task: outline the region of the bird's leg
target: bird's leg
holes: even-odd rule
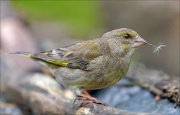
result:
[[[90,96],[90,95],[87,90],[83,90],[82,93],[83,94],[89,96]]]
[[[81,95],[80,95],[75,99],[78,100],[82,100],[83,101],[80,105],[80,107],[90,104],[97,103],[95,104],[100,104],[106,106],[107,106],[107,104],[99,100],[98,99],[91,96],[90,95],[86,90],[83,90]]]

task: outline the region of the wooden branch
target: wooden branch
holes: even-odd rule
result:
[[[162,97],[163,98],[167,98],[173,101],[178,105],[180,105],[180,82],[179,84],[180,78],[175,76],[170,76],[167,74],[161,71],[148,69],[143,65],[139,63],[138,64],[136,63],[137,64],[132,64],[131,69],[130,67],[129,73],[127,77],[127,78],[133,82],[132,84],[140,86],[149,90],[158,96]]]
[[[27,76],[24,76],[10,77],[8,84],[6,86],[6,92],[11,99],[17,103],[25,105],[28,105],[30,109],[31,108],[34,113],[46,115],[61,115],[65,114],[88,115],[109,115],[113,114],[124,115],[150,115],[152,114],[144,113],[131,113],[123,110],[112,108],[112,107],[95,104],[84,107],[79,108],[78,105],[79,107],[80,101],[75,104],[73,104],[72,96],[74,98],[74,94],[68,90],[63,90],[60,86],[55,80],[50,77],[43,74],[31,74]]]

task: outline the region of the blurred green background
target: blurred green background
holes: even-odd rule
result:
[[[91,34],[96,31],[102,26],[101,19],[101,14],[100,10],[98,6],[100,6],[100,2],[96,1],[63,1],[59,0],[61,1],[12,1],[13,6],[21,12],[26,15],[27,19],[31,22],[35,21],[46,22],[53,22],[59,24],[60,27],[62,25],[67,27],[69,29],[67,29],[71,35],[71,36],[76,38],[83,37],[87,37],[87,34]]]
[[[36,42],[38,47],[41,46],[47,50],[60,47],[85,40],[94,38],[101,37],[104,32],[110,31],[114,29],[123,27],[130,28],[136,31],[147,41],[156,45],[163,43],[167,45],[162,52],[158,55],[153,54],[151,47],[147,46],[142,47],[136,52],[134,58],[133,56],[134,61],[142,62],[149,67],[155,69],[164,71],[172,75],[179,76],[179,27],[179,12],[180,14],[179,2],[178,0],[170,1],[109,1],[60,1],[33,1],[18,0],[16,1],[10,1],[5,3],[4,7],[5,11],[1,10],[1,13],[6,12],[8,8],[12,10],[9,12],[15,12],[29,22],[33,38]]]

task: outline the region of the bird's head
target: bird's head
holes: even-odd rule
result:
[[[129,52],[134,52],[134,49],[139,47],[147,43],[144,39],[140,37],[138,33],[130,29],[126,28],[122,28],[114,30],[113,30],[104,34],[102,37],[102,39],[106,41],[106,43],[107,41],[112,52],[124,55],[125,54],[127,54]]]

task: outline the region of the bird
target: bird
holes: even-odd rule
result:
[[[93,103],[100,104],[106,106],[107,104],[89,95],[88,91],[100,89],[105,88],[111,86],[123,78],[126,74],[130,65],[132,56],[137,48],[142,46],[147,43],[137,32],[131,29],[125,28],[120,28],[107,32],[100,37],[96,39],[89,40],[79,43],[68,46],[55,49],[48,51],[43,51],[38,53],[20,52],[16,52],[16,54],[30,58],[44,66],[48,68],[53,75],[55,76],[57,81],[61,84],[68,86],[76,87],[81,89],[81,94],[77,96],[76,100],[81,100],[83,101],[80,106],[82,106]]]

